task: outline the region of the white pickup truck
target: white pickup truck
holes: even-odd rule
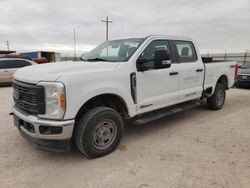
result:
[[[80,152],[89,158],[96,158],[107,154],[115,150],[121,139],[125,120],[131,118],[142,120],[154,119],[154,117],[161,117],[161,111],[166,114],[184,109],[195,100],[206,100],[209,108],[215,110],[221,109],[225,103],[226,92],[234,83],[237,72],[236,62],[208,62],[204,63],[194,41],[186,37],[163,36],[151,36],[144,38],[134,38],[106,41],[90,52],[79,61],[75,62],[65,62],[31,66],[19,70],[15,73],[13,81],[13,92],[14,104],[13,108],[14,122],[23,136],[37,147],[48,150],[69,151],[72,139]]]

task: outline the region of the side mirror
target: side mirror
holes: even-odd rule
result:
[[[171,58],[172,60],[171,55],[167,50],[156,50],[155,52],[154,59],[154,63],[155,69],[159,69],[172,67],[171,66],[171,61],[172,63]]]
[[[237,67],[241,69],[242,67],[243,66],[239,66]]]
[[[137,59],[136,63],[137,69],[138,71],[143,72],[147,70],[149,69],[147,68],[149,67],[145,66],[146,60],[142,58],[138,58],[140,59]]]

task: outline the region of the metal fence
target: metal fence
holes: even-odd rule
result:
[[[213,60],[217,60],[230,61],[237,61],[239,63],[250,62],[250,51],[246,51],[245,53],[230,53],[224,52],[226,53],[210,54],[202,54],[203,57],[213,57]]]

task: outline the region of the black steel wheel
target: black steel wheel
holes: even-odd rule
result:
[[[74,133],[74,137],[76,145],[79,151],[87,157],[90,158],[95,158],[103,156],[115,150],[119,143],[121,139],[123,130],[123,121],[119,113],[113,109],[108,107],[101,106],[103,107],[97,107],[90,110],[82,116],[82,117],[77,123],[76,128]]]
[[[219,83],[217,83],[215,89],[214,93],[211,97],[207,98],[207,102],[208,108],[212,109],[213,110],[218,110],[222,108],[225,102],[226,96],[225,86],[223,84]]]

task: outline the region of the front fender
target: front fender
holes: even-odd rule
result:
[[[71,92],[70,96],[71,97],[67,98],[67,108],[66,113],[64,119],[71,119],[75,118],[76,115],[80,109],[85,103],[91,99],[100,95],[107,94],[112,94],[117,96],[121,98],[125,103],[128,110],[129,115],[131,115],[135,113],[132,107],[133,106],[134,106],[132,98],[130,94],[118,88],[110,87],[102,87],[98,88],[86,89],[86,87],[83,88],[85,89],[82,89],[76,92]]]

